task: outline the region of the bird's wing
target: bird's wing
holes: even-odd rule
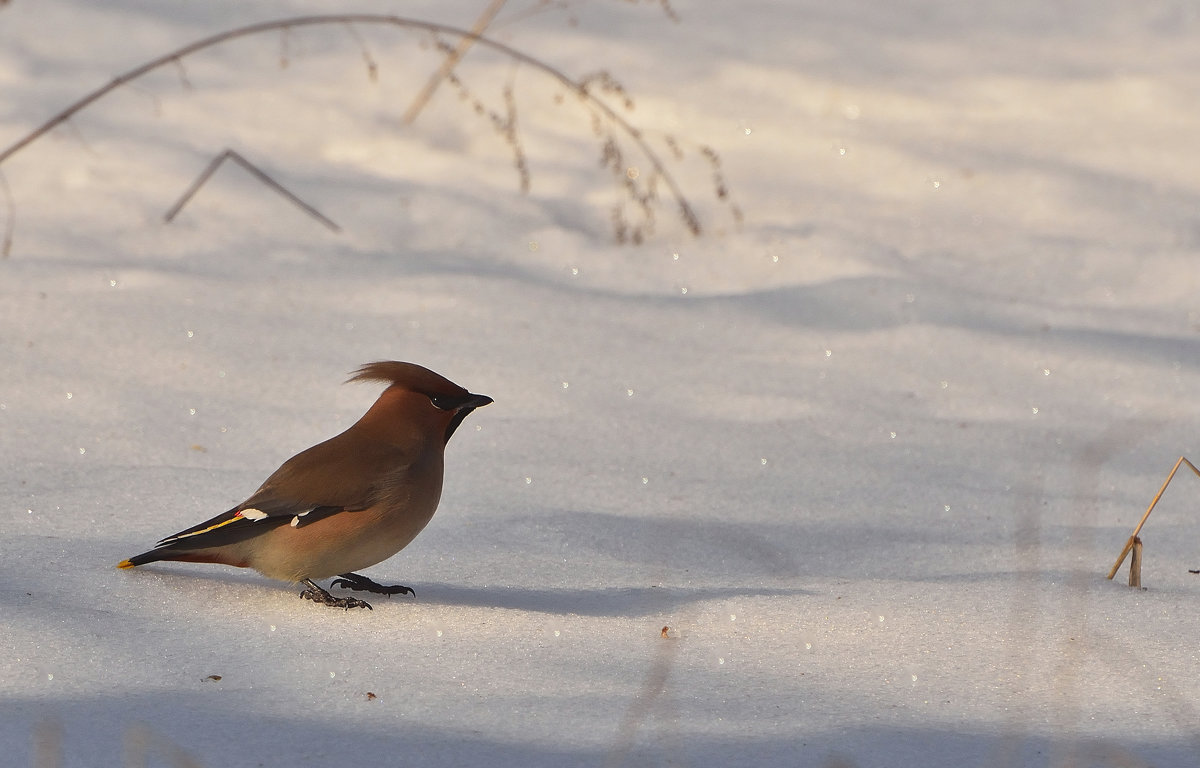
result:
[[[246,500],[230,510],[160,541],[155,548],[198,549],[221,546],[253,537],[281,525],[301,526],[341,512],[365,509],[375,501],[381,484],[389,472],[405,466],[404,457],[390,446],[359,446],[347,448],[336,444],[341,435],[296,455],[283,464]]]
[[[273,528],[290,523],[294,527],[344,511],[342,506],[300,506],[285,514],[281,509],[276,514],[270,515],[261,510],[244,505],[240,505],[197,525],[167,537],[157,543],[155,548],[186,549],[203,549],[222,546],[253,537]]]
[[[280,515],[291,516],[319,507],[334,507],[350,510],[366,509],[376,501],[382,485],[398,471],[402,471],[410,462],[403,452],[391,445],[352,439],[347,432],[303,451],[285,462],[241,505],[241,509],[253,508],[273,517]]]

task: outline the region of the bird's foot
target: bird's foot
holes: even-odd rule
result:
[[[332,607],[338,607],[348,610],[352,608],[366,608],[373,611],[371,604],[359,599],[350,597],[335,597],[312,581],[305,578],[302,582],[307,588],[300,593],[300,597]]]
[[[397,594],[407,594],[415,596],[415,592],[410,587],[399,585],[385,586],[379,584],[367,577],[354,573],[341,574],[331,583],[331,587],[338,586],[343,588],[388,595]]]

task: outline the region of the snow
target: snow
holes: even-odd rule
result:
[[[609,212],[622,199],[579,102],[547,76],[476,46],[457,69],[474,98],[501,112],[510,82],[532,188],[523,196],[510,147],[447,83],[410,127],[398,119],[441,60],[426,36],[387,27],[334,25],[230,41],[119,88],[0,164],[13,206],[12,252],[0,262],[0,518],[7,537],[0,569],[0,762],[11,766],[678,765],[921,766],[1198,765],[1200,560],[1195,475],[1178,474],[1145,528],[1144,591],[1103,577],[1177,456],[1194,454],[1200,378],[1198,15],[1188,3],[888,2],[672,2],[676,23],[655,3],[583,3],[521,16],[537,3],[507,5],[489,35],[576,78],[607,69],[636,102],[627,118],[662,156],[705,227],[693,238],[664,192],[652,232],[639,244],[614,242]],[[380,358],[417,361],[496,401],[471,415],[448,446],[446,489],[438,515],[411,546],[367,575],[416,589],[416,598],[374,596],[374,611],[330,611],[251,571],[172,563],[118,572],[116,562],[243,499],[286,457],[349,426],[378,390],[339,383],[360,364]],[[233,26],[333,9],[307,0],[193,3],[13,1],[0,6],[0,152],[90,90],[168,50]],[[333,233],[232,164],[221,167],[171,224],[162,218],[206,164],[231,147],[342,227]],[[470,27],[485,4],[377,1],[352,8]],[[716,197],[699,145],[713,147],[742,221]],[[685,152],[677,162],[662,140],[669,133]],[[626,142],[627,163],[649,170]]]

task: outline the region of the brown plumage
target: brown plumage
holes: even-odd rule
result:
[[[161,560],[217,563],[252,568],[269,577],[306,585],[303,597],[338,607],[368,607],[362,599],[333,597],[313,581],[340,574],[334,585],[384,593],[413,592],[405,586],[385,587],[353,572],[383,561],[406,546],[427,524],[437,508],[442,488],[444,447],[468,413],[493,401],[487,396],[474,394],[426,368],[410,363],[390,361],[364,364],[348,381],[380,381],[390,384],[363,417],[343,433],[303,451],[284,462],[246,501],[218,516],[159,541],[156,548],[121,562],[119,568],[130,568]]]

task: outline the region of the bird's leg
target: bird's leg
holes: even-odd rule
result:
[[[306,589],[300,593],[300,597],[311,600],[315,602],[333,607],[340,607],[345,609],[354,608],[365,608],[373,610],[370,604],[360,599],[349,597],[335,597],[315,583],[308,579],[302,579],[301,583],[305,585]]]
[[[341,574],[331,583],[331,587],[340,585],[342,588],[388,595],[397,594],[409,594],[415,596],[415,592],[410,587],[399,585],[387,586],[381,585],[367,577],[354,573]]]

